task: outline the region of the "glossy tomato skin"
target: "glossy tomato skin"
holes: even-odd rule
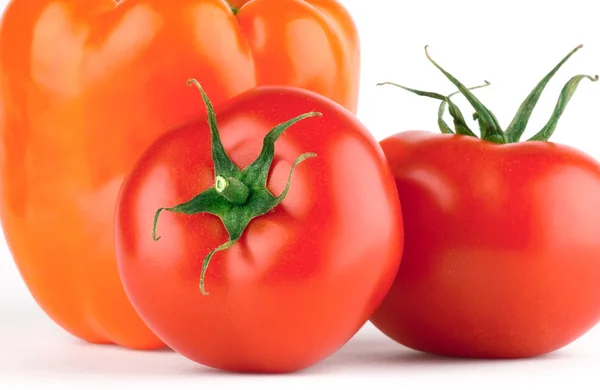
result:
[[[289,193],[281,205],[250,223],[238,243],[213,257],[205,277],[207,296],[202,295],[198,286],[202,260],[210,250],[227,241],[226,231],[218,218],[207,214],[186,215],[173,213],[162,213],[156,230],[161,240],[154,242],[151,235],[154,213],[158,208],[181,203],[214,185],[213,167],[210,155],[210,137],[205,117],[170,132],[156,141],[137,163],[121,189],[115,220],[117,258],[122,280],[132,303],[150,328],[174,350],[199,363],[219,369],[247,372],[288,372],[305,368],[328,356],[340,347],[368,320],[387,292],[397,271],[403,246],[403,227],[397,191],[380,146],[351,113],[323,97],[304,90],[289,88],[264,87],[245,92],[217,109],[217,121],[225,149],[235,164],[243,169],[259,155],[264,135],[274,126],[300,114],[315,110],[323,116],[306,119],[289,128],[275,144],[275,161],[268,180],[268,189],[277,196],[283,189],[292,164],[301,153],[312,152],[318,155],[301,163],[294,172]]]
[[[240,9],[235,18],[224,0],[123,0],[116,6],[113,0],[13,0],[5,11],[0,29],[0,169],[1,184],[0,209],[4,234],[22,277],[37,302],[52,319],[75,336],[94,343],[115,343],[132,348],[154,349],[164,345],[143,323],[128,301],[119,279],[114,255],[113,220],[115,202],[121,182],[143,150],[163,132],[193,118],[204,110],[196,101],[197,92],[185,85],[187,78],[197,77],[216,104],[256,85],[281,84],[308,88],[332,99],[355,112],[358,93],[358,37],[348,13],[334,0],[255,0]]]
[[[479,358],[515,358],[536,356],[554,351],[577,339],[597,323],[600,318],[600,171],[600,165],[587,155],[566,146],[545,142],[529,142],[499,145],[464,136],[444,135],[410,130],[385,139],[381,143],[394,175],[402,203],[406,237],[402,263],[393,286],[371,322],[394,340],[410,348],[435,354]]]

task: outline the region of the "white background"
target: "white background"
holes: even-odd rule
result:
[[[533,117],[527,135],[542,127],[551,112],[562,85],[573,75],[580,73],[600,74],[600,44],[599,3],[594,0],[571,0],[567,2],[454,0],[448,1],[345,0],[357,24],[362,42],[362,61],[361,100],[358,115],[379,140],[400,130],[427,129],[435,131],[438,102],[414,95],[393,87],[375,87],[376,82],[392,81],[416,88],[449,93],[455,89],[425,58],[423,48],[428,43],[434,59],[468,86],[488,79],[493,85],[476,93],[493,110],[503,126],[507,125],[522,100],[536,83],[565,55],[581,42],[585,45],[563,68],[547,88]],[[82,389],[109,388],[182,389],[186,388],[237,389],[266,389],[325,388],[348,385],[401,389],[426,388],[494,389],[525,385],[549,388],[600,389],[600,329],[596,328],[568,347],[542,358],[517,361],[465,361],[435,358],[402,349],[368,325],[344,348],[320,364],[297,374],[276,377],[266,376],[229,375],[206,369],[171,352],[148,353],[128,351],[114,347],[90,346],[72,338],[47,319],[31,298],[19,276],[4,242],[0,239],[0,389],[37,388]],[[553,140],[577,147],[600,159],[600,84],[583,81],[560,122]],[[467,118],[472,111],[463,99],[456,99]],[[7,0],[0,0],[3,9]]]

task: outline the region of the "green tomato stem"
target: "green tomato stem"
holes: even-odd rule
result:
[[[250,192],[249,188],[241,181],[233,177],[226,178],[221,176],[217,176],[215,180],[215,187],[216,191],[224,197],[231,203],[237,205],[241,205],[245,204],[249,196]]]

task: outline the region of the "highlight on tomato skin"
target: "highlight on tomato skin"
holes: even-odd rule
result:
[[[583,46],[579,45],[560,61],[535,87],[522,103],[506,130],[501,129],[500,122],[471,91],[482,86],[468,88],[440,66],[426,53],[430,62],[448,78],[475,110],[473,118],[479,125],[480,137],[470,128],[459,109],[448,96],[395,85],[418,95],[441,100],[438,118],[440,133],[418,130],[404,131],[385,138],[380,143],[393,172],[402,206],[402,214],[406,235],[401,265],[390,291],[371,319],[372,323],[391,339],[402,345],[422,352],[455,357],[495,359],[534,357],[557,351],[583,336],[600,322],[600,162],[572,147],[549,141],[562,114],[581,81],[598,81],[598,76],[582,74],[571,77],[560,92],[556,106],[547,123],[527,140],[521,140],[533,110],[545,87],[565,62]],[[453,119],[454,130],[445,122],[442,116],[447,106]]]
[[[120,281],[115,257],[113,223],[115,204],[122,181],[143,151],[163,133],[202,114],[204,108],[193,99],[198,97],[184,82],[195,75],[216,104],[221,103],[249,88],[267,85],[285,85],[305,88],[335,101],[353,112],[357,112],[359,77],[359,43],[356,27],[341,3],[335,0],[302,1],[296,0],[252,0],[236,16],[224,0],[119,0],[70,0],[13,0],[5,7],[0,24],[0,152],[0,216],[7,244],[24,283],[41,309],[67,333],[93,344],[114,344],[137,351],[163,349],[164,343],[147,327],[129,301]]]
[[[397,273],[404,243],[402,218],[398,218],[401,208],[393,178],[379,143],[352,113],[330,99],[304,89],[288,87],[262,87],[251,89],[214,108],[201,84],[191,79],[188,84],[201,90],[195,104],[206,105],[207,114],[160,137],[146,150],[125,180],[118,199],[115,220],[115,240],[119,272],[128,297],[147,325],[171,348],[192,361],[214,368],[237,372],[285,373],[306,369],[336,352],[365,324],[382,301]]]

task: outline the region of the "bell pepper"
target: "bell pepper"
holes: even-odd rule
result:
[[[0,216],[7,243],[27,288],[45,313],[73,336],[92,343],[111,343],[134,349],[156,349],[164,346],[139,317],[128,300],[120,280],[114,253],[113,214],[121,182],[143,151],[163,132],[203,114],[194,91],[185,84],[190,77],[199,80],[216,105],[252,87],[270,85],[291,85],[318,92],[356,113],[359,76],[359,42],[356,28],[348,12],[336,0],[254,0],[248,1],[196,0],[13,0],[5,10],[0,27]]]

